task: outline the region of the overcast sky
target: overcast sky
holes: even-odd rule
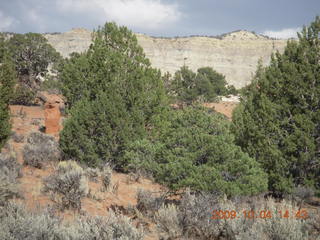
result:
[[[30,32],[63,32],[80,27],[92,30],[108,21],[114,21],[121,25],[125,25],[134,31],[154,36],[177,36],[200,35],[216,35],[242,29],[280,38],[296,37],[296,32],[304,25],[308,25],[320,13],[320,0],[47,0],[0,0],[0,31],[17,32],[21,33]]]

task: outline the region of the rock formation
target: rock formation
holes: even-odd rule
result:
[[[64,102],[62,96],[57,95],[53,94],[49,94],[46,92],[38,92],[37,97],[42,103],[44,106],[44,116],[45,132],[46,134],[50,134],[54,136],[58,136],[61,129],[61,113],[60,109],[64,109]]]
[[[189,66],[194,71],[201,67],[208,66],[225,75],[228,83],[233,84],[236,88],[240,88],[250,83],[252,76],[255,72],[258,60],[261,58],[264,65],[269,64],[271,53],[277,51],[283,52],[287,40],[276,40],[272,39],[246,31],[238,31],[226,34],[219,37],[192,37],[170,38],[159,38],[151,37],[141,34],[136,34],[139,43],[143,48],[147,57],[148,57],[154,67],[161,69],[162,73],[169,72],[172,74],[183,65]],[[72,52],[81,52],[86,50],[91,44],[91,40],[92,32],[84,29],[74,29],[68,32],[60,34],[44,34],[51,45],[64,56],[66,57]]]

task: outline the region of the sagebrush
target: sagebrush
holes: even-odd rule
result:
[[[62,209],[66,209],[71,208],[79,210],[81,209],[81,199],[88,195],[88,184],[86,176],[84,171],[76,162],[72,161],[63,161],[58,164],[58,168],[56,172],[51,175],[44,180],[44,186],[43,191],[52,195],[53,200],[57,202]]]
[[[60,152],[59,147],[57,142],[54,138],[53,136],[47,135],[40,132],[33,132],[28,136],[27,141],[23,149],[23,155],[24,163],[25,165],[29,165],[38,168],[42,168],[48,163],[51,161],[56,161],[60,159]]]

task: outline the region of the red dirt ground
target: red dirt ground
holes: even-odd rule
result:
[[[94,216],[102,216],[107,214],[110,207],[124,207],[136,205],[137,201],[136,195],[139,189],[149,190],[153,192],[160,192],[165,190],[161,185],[154,183],[150,180],[141,178],[138,182],[130,182],[129,175],[113,172],[112,183],[119,186],[116,192],[109,191],[105,192],[101,191],[101,182],[89,182],[89,188],[91,192],[91,198],[85,197],[82,202],[82,210],[88,214]],[[57,139],[60,128],[60,118],[59,103],[54,102],[53,104],[47,103],[42,106],[17,106],[19,105],[10,106],[12,127],[12,131],[25,136],[24,143],[18,143],[10,139],[9,143],[17,155],[17,161],[21,164],[23,164],[22,150],[28,135],[34,131],[39,131],[40,126],[46,126],[46,132],[56,137]],[[22,169],[23,176],[19,179],[20,185],[20,189],[23,199],[18,199],[14,201],[23,202],[29,210],[34,210],[40,207],[40,209],[48,206],[54,204],[50,199],[50,197],[42,193],[43,183],[43,179],[50,175],[54,171],[56,164],[52,163],[46,166],[45,169],[38,169],[24,165]],[[77,213],[73,211],[66,211],[61,213],[64,220],[72,220]],[[157,239],[153,230],[145,239]],[[150,225],[151,230],[154,226]]]

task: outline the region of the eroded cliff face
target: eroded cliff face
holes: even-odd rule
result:
[[[169,72],[172,74],[182,66],[184,65],[188,66],[195,71],[199,68],[208,66],[225,75],[228,83],[233,84],[237,89],[249,84],[256,69],[258,61],[261,57],[263,65],[269,65],[271,53],[277,51],[283,52],[287,40],[274,40],[246,31],[238,31],[230,33],[218,38],[208,37],[159,38],[155,38],[140,34],[136,34],[139,43],[143,48],[147,57],[148,57],[154,67],[161,69],[162,73]],[[72,52],[81,52],[86,50],[90,46],[92,33],[84,29],[74,29],[68,32],[60,34],[46,34],[45,36],[51,45],[64,56],[66,57]]]

